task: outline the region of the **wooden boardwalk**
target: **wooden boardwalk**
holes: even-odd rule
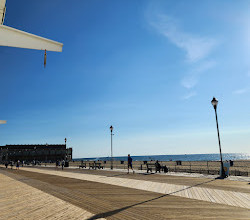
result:
[[[181,177],[173,177],[158,175],[140,175],[142,174],[128,175],[123,173],[102,171],[65,169],[64,171],[54,169],[21,167],[20,170],[0,168],[0,219],[88,219],[90,220],[102,218],[116,220],[126,220],[179,219],[249,219],[250,214],[249,203],[249,186],[247,183],[206,179],[196,179]],[[223,190],[223,185],[226,186],[227,190]]]
[[[24,170],[41,173],[60,176],[65,177],[95,182],[108,184],[136,189],[165,194],[193,199],[210,202],[222,204],[239,207],[250,209],[250,193],[245,193],[221,190],[217,189],[211,189],[197,186],[175,185],[177,184],[159,183],[150,181],[130,179],[115,177],[110,177],[99,175],[83,174],[79,175],[78,173],[71,172],[67,172],[51,170],[39,169],[28,168],[24,168]]]
[[[21,182],[13,179],[0,173],[0,219],[3,220],[19,219],[17,220],[42,219],[88,219],[94,215],[80,208],[39,190]]]

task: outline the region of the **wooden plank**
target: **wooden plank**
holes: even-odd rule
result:
[[[0,173],[0,180],[1,184],[0,191],[1,196],[0,199],[0,219],[16,219],[17,215],[19,219],[41,219],[41,215],[45,219],[49,219],[53,217],[53,219],[75,219],[74,214],[75,213],[85,218],[93,216],[94,215],[82,209],[48,194],[27,185],[18,181],[12,179]],[[67,218],[64,217],[67,216]]]
[[[201,187],[195,187],[189,188],[184,191],[184,188],[189,187],[184,185],[169,184],[161,187],[165,189],[165,193],[177,196],[186,197],[199,200],[205,201],[209,201],[217,203],[230,205],[238,204],[238,207],[248,207],[248,203],[237,200],[236,199],[234,203],[230,201],[229,202],[230,198],[224,197],[226,190],[223,194],[221,190],[213,189]],[[160,192],[161,184],[167,184],[165,183],[158,183],[150,181],[142,181],[142,184],[138,184],[138,180],[131,179],[125,178],[115,177],[103,178],[105,177],[100,175],[82,174],[80,175],[76,173],[57,171],[57,172],[49,170],[36,169],[36,172],[46,173],[56,175],[79,179],[96,182],[132,188],[144,190],[154,192]],[[241,199],[245,201],[244,197],[247,197],[246,193],[243,194],[244,196],[239,195],[235,192]],[[24,168],[33,172],[32,168]]]

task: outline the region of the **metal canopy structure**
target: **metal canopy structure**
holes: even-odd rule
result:
[[[51,40],[32,34],[13,28],[3,25],[5,16],[6,8],[5,4],[7,0],[0,0],[0,46],[5,46],[23,48],[40,50],[51,51],[62,52],[62,50],[63,44],[55,41]]]
[[[6,8],[5,5],[6,0],[0,0],[0,24],[3,24],[5,15]]]
[[[53,51],[62,52],[62,48],[63,44],[58,42],[54,41],[35,35],[22,31],[3,25],[0,25],[0,46],[4,46],[15,47],[33,49],[40,50]]]

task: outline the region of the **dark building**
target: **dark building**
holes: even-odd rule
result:
[[[53,145],[48,144],[42,145],[36,144],[34,145],[10,145],[0,146],[0,162],[11,161],[17,161],[17,160],[30,162],[36,160],[36,161],[49,162],[54,162],[57,160],[64,160],[71,161],[72,159],[72,148],[66,148],[66,144],[56,145],[57,144]]]

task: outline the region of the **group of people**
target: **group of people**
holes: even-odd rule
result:
[[[132,156],[131,158],[130,154],[128,154],[128,170],[127,174],[129,174],[129,170],[131,169],[134,175],[134,173],[135,173],[133,169],[132,160],[133,162]],[[56,162],[56,168],[59,169],[57,168],[61,166],[62,171],[63,170],[65,165],[65,161],[63,160],[60,162],[58,159]],[[14,163],[15,162],[11,161],[9,162],[5,162],[5,166],[7,169],[9,164],[11,167],[11,169],[13,169]],[[16,163],[16,169],[19,169],[21,162],[18,160]],[[160,165],[158,161],[156,161],[156,167],[160,167]]]
[[[60,162],[58,159],[56,162],[56,167],[58,170],[58,167],[60,167],[61,164],[61,169],[63,170],[65,165],[65,161],[63,160]]]
[[[165,173],[168,172],[168,168],[167,168],[165,164],[165,166],[161,166],[161,165],[158,160],[155,162],[156,172],[159,171],[160,173],[161,168]],[[133,172],[133,174],[135,173],[133,169],[132,163],[132,159],[129,153],[128,155],[128,170],[127,174],[129,174],[129,168],[131,168]]]
[[[7,169],[9,164],[10,165],[12,170],[15,163],[13,161],[7,162],[6,160],[5,165],[6,169]],[[16,169],[18,169],[18,171],[21,163],[19,160],[16,162]]]

